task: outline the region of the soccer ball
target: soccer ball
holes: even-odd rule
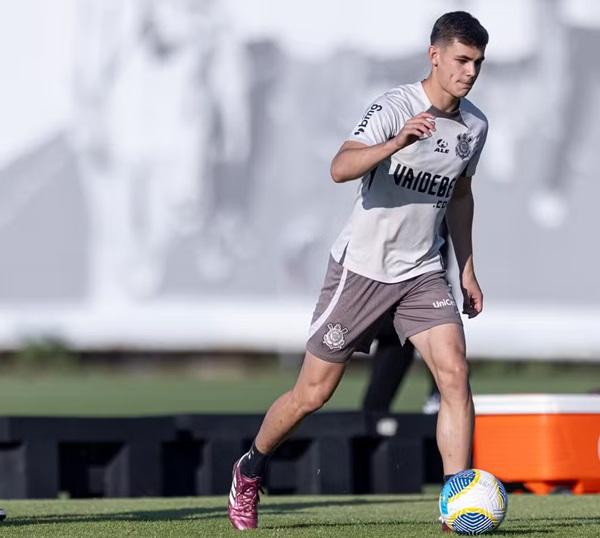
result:
[[[440,493],[439,506],[442,521],[454,532],[465,535],[477,535],[492,531],[498,527],[505,517],[507,506],[507,496],[503,484],[494,476],[488,472],[476,469],[469,469],[456,474],[445,483]]]

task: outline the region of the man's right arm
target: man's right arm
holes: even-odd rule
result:
[[[331,176],[334,182],[339,183],[361,178],[380,163],[396,152],[422,138],[431,136],[432,131],[435,131],[435,120],[433,115],[423,112],[408,120],[396,136],[384,142],[370,146],[357,141],[349,140],[342,145],[331,163]]]

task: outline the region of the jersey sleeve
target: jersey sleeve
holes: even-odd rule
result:
[[[467,177],[471,177],[475,174],[478,163],[484,146],[486,141],[488,129],[487,122],[479,138],[473,154],[470,159],[465,169],[463,175]]]
[[[357,141],[370,146],[385,142],[397,135],[400,130],[403,123],[399,117],[399,115],[392,107],[390,102],[385,96],[381,96],[374,101],[367,109],[359,123],[355,126],[347,140]]]

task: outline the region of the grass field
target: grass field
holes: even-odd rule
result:
[[[250,368],[232,371],[204,371],[201,367],[193,371],[133,373],[99,371],[54,373],[40,375],[5,373],[0,375],[0,415],[88,415],[105,416],[150,415],[193,412],[200,413],[227,412],[264,412],[274,399],[293,384],[296,375],[294,370],[277,369],[257,370]],[[474,368],[472,375],[473,393],[545,392],[549,393],[570,392],[581,393],[596,389],[600,386],[599,367],[561,367],[541,364],[527,365],[512,365],[491,364]],[[369,370],[361,367],[350,368],[326,409],[359,409]],[[428,381],[422,368],[417,367],[408,375],[392,407],[396,411],[419,411],[427,393]]]
[[[263,412],[276,396],[291,386],[295,378],[294,370],[205,371],[200,368],[189,371],[135,373],[100,371],[49,373],[42,375],[3,373],[0,377],[0,413],[4,415],[58,415],[103,416],[151,415],[193,412]],[[4,502],[10,517],[0,527],[0,536],[64,537],[136,536],[151,537],[186,536],[238,536],[226,520],[225,497],[195,498],[17,501]],[[437,486],[430,486],[427,495],[318,497],[266,497],[262,506],[261,529],[250,536],[307,537],[354,537],[441,536],[437,515]],[[547,496],[513,495],[510,499],[509,516],[496,536],[557,537],[600,537],[600,496]],[[574,368],[537,365],[492,365],[473,369],[472,384],[475,393],[542,392],[585,392],[599,388],[597,368],[587,367]],[[367,380],[368,368],[350,369],[327,409],[358,409]],[[421,368],[414,368],[393,405],[396,411],[419,411],[428,389],[428,380]]]
[[[105,536],[122,537],[215,537],[240,536],[230,527],[226,517],[226,497],[209,497],[203,498],[117,500],[12,501],[5,504],[10,516],[0,527],[0,536],[71,537]],[[265,497],[261,509],[261,529],[247,533],[251,536],[302,537],[413,537],[441,536],[440,526],[437,522],[437,497],[433,494],[427,495],[306,497]],[[561,496],[536,497],[528,495],[511,495],[508,516],[494,536],[529,537],[600,537],[600,503],[597,496]]]

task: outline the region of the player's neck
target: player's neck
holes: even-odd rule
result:
[[[440,84],[435,79],[431,73],[422,83],[423,88],[429,100],[434,107],[441,111],[450,113],[455,111],[458,107],[460,102],[460,98],[454,97],[442,88]]]

